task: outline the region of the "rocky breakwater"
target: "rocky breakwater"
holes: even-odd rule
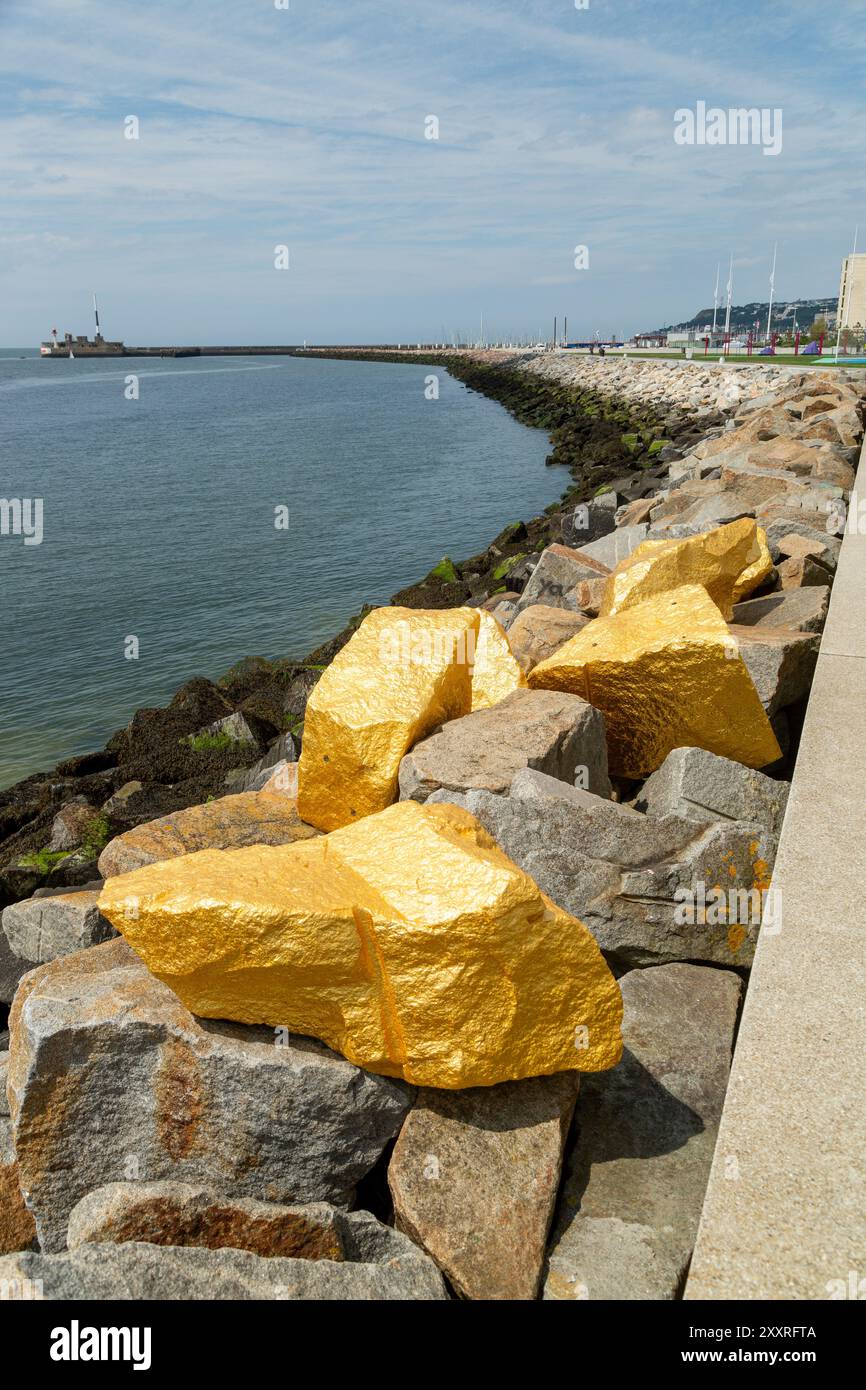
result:
[[[57,863],[74,862],[61,892],[6,875],[5,940],[11,1047],[1,1055],[0,1288],[82,1298],[675,1299],[692,1249],[725,1089],[740,1005],[758,932],[777,929],[770,879],[800,727],[838,554],[852,459],[862,435],[862,395],[841,373],[788,374],[769,384],[763,370],[736,374],[737,399],[685,449],[671,448],[649,490],[631,498],[611,489],[551,514],[503,588],[483,566],[416,586],[436,601],[375,610],[306,666],[243,665],[219,688],[193,682],[168,711],[146,713],[90,763],[41,784],[43,832],[73,845]],[[209,777],[222,794],[191,802]],[[278,735],[277,709],[299,711]],[[195,753],[216,759],[205,777]]]

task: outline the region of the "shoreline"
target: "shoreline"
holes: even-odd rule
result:
[[[364,604],[339,632],[299,658],[243,657],[214,681],[193,675],[163,709],[139,708],[102,749],[62,759],[53,769],[36,772],[0,792],[0,908],[40,888],[79,885],[93,878],[99,850],[107,839],[134,825],[237,790],[245,772],[278,738],[299,738],[306,700],[319,675],[374,605]],[[523,589],[538,555],[550,544],[567,540],[572,507],[609,490],[626,506],[660,490],[671,464],[723,429],[739,392],[709,397],[700,366],[667,362],[604,360],[553,353],[386,351],[329,348],[297,355],[351,360],[408,362],[442,368],[468,388],[496,401],[522,423],[547,430],[552,441],[548,465],[567,467],[570,477],[559,501],[529,520],[509,523],[481,553],[456,562],[447,554],[422,578],[391,596],[390,604],[408,607],[494,606],[503,596]],[[54,816],[67,801],[77,799],[108,804],[107,816],[98,806],[90,856],[46,849]],[[222,746],[195,748],[186,743],[207,726],[236,714],[247,723],[249,742],[225,741]],[[761,363],[744,370],[767,384],[790,375],[789,370]],[[631,400],[610,391],[610,382],[621,388],[624,375],[635,381]],[[114,794],[133,782],[137,789],[118,806]],[[682,385],[696,382],[699,399],[683,399]],[[663,386],[679,384],[681,391],[648,389],[661,373]]]

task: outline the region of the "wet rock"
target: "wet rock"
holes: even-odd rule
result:
[[[725,1094],[742,983],[735,973],[686,964],[675,964],[630,973],[623,978],[626,1050],[620,1066],[604,1077],[585,1081],[574,1123],[575,1146],[570,1158],[550,1251],[544,1295],[547,1300],[670,1300],[677,1297],[693,1249]]]
[[[508,797],[481,791],[433,794],[432,803],[448,800],[471,812],[515,863],[525,870],[549,897],[588,926],[604,953],[622,967],[644,966],[682,960],[702,960],[727,965],[750,964],[776,848],[775,838],[757,823],[716,821],[703,825],[674,814],[658,820],[535,771],[527,770],[516,774]],[[720,906],[712,894],[717,885],[732,895]]]
[[[205,737],[229,739],[234,744],[247,745],[257,750],[262,742],[262,731],[260,723],[236,710],[231,714],[222,717],[190,737],[193,739]],[[254,729],[254,723],[259,726]]]
[[[72,801],[63,806],[54,818],[51,836],[48,846],[49,851],[73,850],[81,845],[87,834],[97,813],[95,808],[85,801]]]
[[[495,614],[500,604],[515,605],[520,597],[520,592],[513,590],[504,590],[493,594],[487,598],[478,606]]]
[[[457,791],[479,788],[506,792],[516,771],[530,766],[572,783],[578,781],[601,796],[611,795],[607,769],[607,751],[603,716],[580,697],[555,692],[526,690],[513,693],[490,710],[482,710],[444,724],[436,733],[418,743],[401,761],[399,779],[401,799],[422,801],[441,788]]]
[[[616,492],[608,491],[599,495],[588,502],[566,510],[561,516],[561,536],[563,544],[569,547],[579,549],[584,545],[609,534],[614,528],[617,503]]]
[[[83,1196],[108,1182],[169,1180],[214,1186],[228,1197],[248,1197],[288,1204],[316,1201],[347,1202],[357,1182],[370,1170],[403,1120],[414,1093],[401,1082],[366,1074],[312,1039],[295,1037],[286,1031],[197,1021],[166,986],[157,981],[124,941],[112,941],[39,967],[22,982],[10,1016],[9,1099],[21,1180],[45,1250],[63,1250],[70,1211]]]
[[[234,663],[217,681],[217,688],[233,703],[239,703],[272,678],[274,667],[272,662],[261,656],[247,656]]]
[[[101,812],[108,817],[111,828],[115,834],[152,820],[186,809],[191,804],[186,787],[167,786],[160,783],[144,783],[135,778],[122,784],[102,806]]]
[[[225,849],[254,844],[285,844],[314,837],[319,831],[299,820],[296,804],[289,798],[268,792],[245,792],[232,796],[228,796],[140,825],[110,841],[99,857],[99,872],[105,879],[137,869],[144,865],[206,849]]]
[[[29,1298],[38,1280],[42,1299],[61,1301],[249,1301],[391,1301],[446,1300],[448,1296],[441,1277],[432,1261],[408,1249],[395,1259],[392,1248],[384,1258],[340,1262],[265,1257],[234,1249],[207,1250],[187,1247],[166,1247],[145,1243],[85,1244],[68,1253],[43,1255],[27,1253],[0,1257],[0,1281],[14,1297]]]
[[[166,709],[140,709],[128,726],[109,740],[108,748],[117,758],[123,779],[167,783],[178,782],[220,768],[229,769],[231,757],[238,758],[238,744],[225,749],[194,748],[188,741],[204,729],[233,713],[231,706],[216,686],[200,676],[182,685]],[[249,745],[249,759],[254,760],[256,749]]]
[[[528,1300],[536,1296],[543,1267],[546,1239],[558,1187],[564,1142],[577,1096],[577,1079],[569,1073],[450,1093],[422,1090],[399,1135],[387,1172],[398,1226],[433,1257],[458,1293],[466,1299]]]
[[[787,802],[790,784],[775,780],[729,759],[718,756],[701,749],[683,747],[672,751],[661,766],[644,784],[635,802],[636,809],[656,818],[673,815],[701,822],[717,819],[758,823],[778,838]]]
[[[323,668],[309,669],[300,669],[289,683],[286,691],[283,708],[285,718],[297,725],[304,721],[306,705],[310,695],[321,677]]]

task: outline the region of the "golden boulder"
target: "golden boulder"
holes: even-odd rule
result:
[[[469,608],[427,610],[385,607],[372,611],[323,674],[307,702],[302,751],[298,768],[298,813],[306,823],[330,832],[383,809],[397,799],[399,762],[411,746],[439,724],[495,703],[524,682],[504,631],[491,615]]]
[[[703,587],[691,585],[671,590],[610,617],[596,619],[528,675],[530,687],[568,691],[586,699],[604,713],[611,773],[640,779],[658,768],[672,749],[683,746],[700,747],[758,769],[781,757],[779,746],[754,685],[719,610]]]
[[[497,704],[515,690],[526,686],[525,674],[512,651],[506,631],[492,614],[482,609],[478,609],[478,626],[472,676],[471,695],[471,711],[488,708]]]
[[[563,1071],[598,1071],[615,1065],[621,1054],[621,995],[588,928],[546,898],[531,878],[506,857],[472,815],[457,807],[405,801],[328,836],[287,846],[203,852],[143,868],[105,883],[98,905],[147,965],[195,1015],[280,1027],[319,1038],[362,1068],[420,1085],[456,1089]]]
[[[732,596],[732,603],[736,604],[746,598],[769,577],[773,569],[773,560],[769,549],[766,532],[763,528],[757,526],[757,539],[760,553],[757,559],[743,570],[736,582]]]
[[[705,588],[725,618],[731,619],[735,587],[746,569],[762,560],[756,524],[753,518],[743,518],[698,535],[679,540],[649,540],[643,542],[617,566],[607,581],[599,617],[611,617],[653,597],[685,585],[698,584]]]

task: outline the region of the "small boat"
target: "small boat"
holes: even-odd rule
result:
[[[74,359],[74,354],[71,348],[70,349],[68,355],[69,359]]]

